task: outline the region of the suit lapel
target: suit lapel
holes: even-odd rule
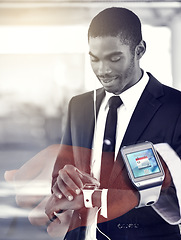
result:
[[[93,133],[94,129],[94,109],[93,102],[91,97],[89,97],[89,98],[85,104],[84,105],[83,113],[81,121],[83,123],[80,125],[79,134],[81,133],[81,139],[80,146],[82,146],[90,149],[92,144]]]
[[[163,94],[163,89],[161,83],[156,80],[150,73],[150,79],[134,111],[129,124],[122,142],[122,146],[125,145],[135,144],[138,141],[140,137],[147,127],[151,120],[162,104],[159,99],[164,93]]]
[[[139,140],[143,132],[145,131],[151,120],[162,104],[159,100],[158,98],[160,98],[163,94],[163,89],[161,83],[159,83],[150,73],[150,80],[145,89],[134,111],[124,137],[122,143],[120,147],[132,144],[136,144]],[[115,163],[112,172],[110,179],[110,185],[117,178],[120,173],[121,169],[119,165],[120,165],[121,158],[119,157]],[[145,141],[147,140],[146,138]]]
[[[92,142],[94,133],[95,119],[94,104],[93,93],[92,91],[83,106],[83,114],[81,117],[80,130],[79,128],[81,134],[80,145],[81,146],[91,149],[92,147]],[[97,90],[96,103],[96,117],[98,112],[99,111],[100,105],[105,94],[104,89],[102,88]]]
[[[136,108],[133,114],[130,122],[128,126],[127,130],[123,139],[122,145],[134,144],[138,141],[140,137],[147,127],[149,123],[154,116],[157,111],[161,105],[161,104],[157,99],[153,98],[149,92],[145,91]]]

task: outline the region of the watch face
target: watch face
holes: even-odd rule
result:
[[[127,158],[131,169],[134,176],[134,178],[142,177],[153,174],[158,173],[161,171],[156,159],[153,153],[153,151],[150,147],[150,149],[142,150],[140,151],[127,154],[126,155]]]
[[[129,176],[133,183],[138,187],[138,186],[142,186],[148,184],[154,184],[155,181],[162,181],[164,177],[164,172],[159,158],[151,142],[145,142],[145,143],[133,145],[132,146],[124,147],[121,150],[122,156],[128,171]],[[146,180],[148,182],[143,182]]]

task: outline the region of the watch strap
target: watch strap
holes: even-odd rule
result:
[[[158,186],[148,188],[140,190],[139,191],[140,197],[139,204],[136,208],[144,207],[146,206],[150,206],[154,204],[158,201],[159,198],[162,185],[158,185]]]
[[[92,195],[94,191],[95,190],[90,190],[84,189],[81,191],[83,191],[84,205],[86,208],[92,208],[93,207],[92,202]]]

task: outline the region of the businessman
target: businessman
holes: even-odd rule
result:
[[[73,97],[69,104],[67,123],[58,156],[54,167],[52,185],[52,195],[46,206],[46,212],[52,222],[56,217],[54,213],[71,209],[73,213],[69,223],[69,229],[65,239],[107,239],[136,240],[140,239],[147,240],[181,240],[179,228],[180,218],[178,188],[177,183],[180,173],[174,167],[175,162],[181,155],[181,93],[160,83],[153,75],[140,67],[140,61],[146,50],[146,43],[142,38],[141,23],[138,17],[130,10],[123,8],[107,8],[94,17],[90,24],[88,32],[89,52],[92,69],[103,87],[94,91]],[[130,182],[120,154],[121,147],[146,141],[150,141],[154,144],[164,143],[169,148],[174,150],[175,155],[164,154],[164,149],[160,152],[165,162],[164,168],[168,182],[164,182],[157,202],[152,206],[137,207],[140,203],[140,195]],[[112,118],[112,125],[108,125],[109,105],[113,96],[117,98],[114,109],[118,116]],[[92,190],[91,201],[87,197],[85,202],[84,189],[85,182],[91,184],[100,190]],[[116,122],[115,139],[106,137],[111,134],[109,130],[113,128],[113,122]],[[91,235],[97,223],[98,229],[95,235]],[[90,217],[92,211],[95,210],[94,217]],[[179,168],[181,163],[177,161]]]

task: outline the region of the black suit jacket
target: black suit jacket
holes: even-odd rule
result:
[[[144,141],[151,141],[153,144],[167,142],[177,153],[181,158],[181,95],[180,91],[173,89],[162,84],[149,73],[149,81],[144,91],[143,92],[132,116],[122,142],[122,146],[133,144]],[[53,174],[53,183],[56,180],[58,169],[62,168],[65,164],[73,164],[81,170],[88,172],[90,171],[90,155],[79,149],[91,149],[94,129],[94,113],[93,92],[89,92],[72,98],[69,105],[67,123],[64,136],[62,140],[63,145],[73,146],[72,155],[69,159],[69,157],[61,158],[61,150],[56,162]],[[120,217],[106,223],[100,224],[104,232],[114,239],[124,239],[133,231],[133,236],[127,239],[157,239],[156,236],[162,236],[158,239],[165,239],[161,234],[160,229],[164,229],[164,233],[167,238],[169,233],[172,238],[168,238],[173,240],[180,239],[173,234],[178,234],[178,227],[171,226],[158,216],[151,207],[146,207],[139,209],[135,209]],[[115,186],[119,188],[119,178],[120,170],[117,166],[118,162],[115,162],[113,169],[109,176],[108,183],[109,188]],[[102,88],[97,90],[96,111],[98,112],[101,102],[105,94],[104,89]],[[139,224],[133,226],[138,226],[144,229],[141,236],[139,230],[136,238],[135,232],[136,228],[130,229],[131,224]],[[72,238],[71,232],[67,235],[67,239],[75,239],[76,239],[74,230],[74,238]],[[77,239],[82,239],[78,233]],[[77,235],[78,230],[76,230]]]

